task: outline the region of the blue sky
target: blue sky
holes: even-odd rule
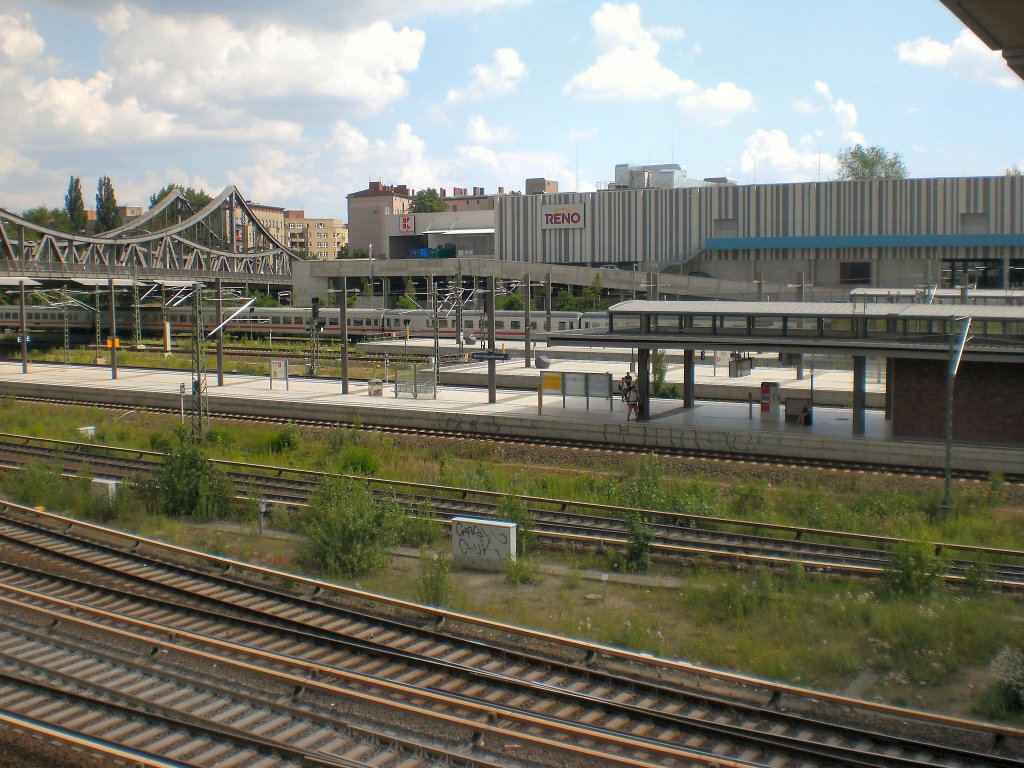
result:
[[[347,219],[345,196],[375,180],[421,189],[427,186],[522,190],[526,177],[557,179],[562,191],[592,190],[611,180],[616,163],[679,163],[694,178],[727,175],[742,184],[832,179],[835,151],[858,142],[900,152],[912,177],[999,175],[1010,165],[1024,166],[1024,84],[936,0],[654,0],[633,3],[572,0],[337,0],[218,2],[156,0],[132,4],[97,0],[0,2],[0,207],[16,211],[40,204],[60,207],[71,175],[80,176],[90,208],[98,176],[110,175],[120,204],[147,205],[150,194],[171,181],[216,192],[233,183],[251,200]]]

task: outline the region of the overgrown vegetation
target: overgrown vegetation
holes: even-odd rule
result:
[[[440,607],[446,607],[450,606],[453,590],[451,575],[451,562],[449,557],[424,549],[420,553],[420,574],[418,579],[416,595],[418,601],[425,604]]]
[[[473,590],[452,577],[448,593],[442,577],[446,557],[417,566],[407,578],[381,566],[392,543],[441,547],[441,527],[427,508],[410,514],[371,497],[362,481],[338,480],[316,510],[294,515],[294,529],[309,535],[301,566],[334,578],[356,578],[370,588],[541,628],[804,684],[838,689],[865,669],[879,675],[877,695],[895,703],[921,705],[921,695],[957,680],[966,670],[986,670],[985,683],[978,686],[977,712],[989,717],[1020,719],[1021,635],[1020,607],[985,587],[990,563],[980,562],[954,591],[937,577],[945,565],[928,542],[947,541],[1016,548],[1024,537],[1024,519],[1011,505],[1020,493],[994,474],[987,483],[959,487],[954,512],[937,524],[928,515],[942,489],[889,485],[879,480],[808,475],[770,481],[693,475],[685,462],[644,456],[633,459],[594,457],[579,469],[554,469],[546,450],[535,458],[493,442],[469,441],[446,444],[445,449],[342,426],[316,432],[303,428],[214,423],[201,450],[221,458],[388,477],[497,491],[503,517],[518,520],[523,494],[674,511],[691,516],[714,516],[897,536],[911,542],[896,548],[892,566],[881,583],[806,578],[799,570],[731,572],[700,558],[671,565],[642,557],[650,527],[640,514],[631,523],[638,534],[635,552],[563,553],[556,558],[570,573],[561,578],[542,566],[556,555],[543,553],[524,558],[502,576],[517,589]],[[77,426],[96,426],[96,442],[170,451],[169,471],[187,481],[166,506],[158,486],[127,489],[113,506],[90,491],[86,479],[60,482],[57,472],[40,464],[2,478],[3,493],[25,503],[67,510],[216,552],[244,557],[253,540],[212,527],[184,526],[183,521],[218,520],[229,513],[257,536],[252,509],[256,503],[215,505],[215,478],[202,491],[188,478],[202,477],[206,463],[172,430],[177,418],[117,414],[86,408],[46,409],[0,397],[0,430],[78,440]],[[624,585],[580,583],[583,570],[606,572],[636,568],[670,580],[665,587],[627,591]],[[259,538],[266,562],[293,569],[291,545],[275,544]],[[158,516],[145,521],[123,506],[141,497]]]
[[[138,478],[134,483],[134,488],[141,498],[148,511],[172,517],[184,517],[202,520],[215,520],[230,516],[234,509],[234,490],[230,480],[217,466],[209,462],[205,450],[191,439],[183,428],[179,428],[172,443],[168,447],[162,467],[152,478]]]

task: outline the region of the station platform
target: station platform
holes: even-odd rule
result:
[[[358,422],[368,426],[394,426],[530,438],[583,440],[602,444],[711,450],[746,455],[845,460],[937,469],[945,467],[945,446],[943,442],[894,440],[881,411],[868,410],[864,435],[853,435],[850,408],[822,406],[818,399],[833,375],[838,387],[843,371],[815,375],[815,406],[811,426],[789,423],[780,418],[762,420],[757,403],[698,400],[695,408],[683,409],[679,400],[652,399],[649,420],[627,422],[625,404],[617,398],[586,401],[580,397],[542,396],[530,390],[497,389],[496,402],[490,404],[486,387],[439,386],[437,398],[396,396],[386,384],[381,396],[370,395],[366,381],[350,381],[350,393],[343,396],[338,379],[292,378],[287,386],[278,380],[271,389],[269,376],[225,374],[224,386],[218,386],[215,371],[207,376],[210,413]],[[191,391],[188,371],[121,368],[114,380],[109,367],[32,363],[24,374],[20,363],[3,361],[0,365],[0,394],[39,396],[177,410],[181,407],[180,385]],[[1024,467],[1024,449],[955,443],[952,466],[959,469],[1018,474]],[[564,362],[579,371],[579,361]],[[497,365],[523,365],[520,360]],[[486,362],[475,366],[486,371]]]
[[[841,360],[836,358],[807,359],[800,379],[795,368],[778,366],[776,354],[750,355],[754,368],[748,376],[729,377],[729,353],[709,351],[705,360],[695,360],[695,398],[700,399],[747,401],[758,400],[762,380],[779,382],[782,398],[810,399],[817,405],[849,407],[852,401],[853,377],[851,369],[836,368]],[[542,347],[535,347],[533,357],[544,357],[548,363],[548,371],[563,372],[610,373],[616,382],[629,371],[636,377],[636,356],[627,350],[574,347]],[[498,345],[511,355],[512,360],[496,362],[497,387],[536,390],[538,370],[533,360],[526,368],[522,341]],[[440,372],[440,384],[458,386],[487,386],[487,364],[472,361],[445,365]],[[426,357],[433,355],[433,342],[424,338],[359,345],[362,350],[398,356],[411,354]],[[885,408],[884,361],[868,368],[866,383],[866,403],[868,408]],[[682,353],[667,354],[667,382],[677,384],[682,389],[683,376]],[[458,346],[447,343],[439,347],[439,353],[449,359],[457,354]],[[463,356],[468,357],[476,348],[465,346]]]

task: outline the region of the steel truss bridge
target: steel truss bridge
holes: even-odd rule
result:
[[[71,280],[78,278],[119,277],[157,281],[207,281],[219,278],[248,283],[285,284],[291,283],[291,261],[296,257],[263,226],[235,186],[230,186],[198,211],[178,189],[167,195],[141,217],[115,229],[91,236],[45,228],[0,208],[0,275],[45,280]]]

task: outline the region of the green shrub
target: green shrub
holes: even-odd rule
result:
[[[767,483],[763,481],[757,481],[740,487],[735,491],[730,504],[730,511],[733,516],[741,519],[754,521],[770,519],[772,513],[771,504],[767,492]]]
[[[625,520],[628,536],[628,543],[625,564],[626,570],[633,572],[645,572],[649,569],[651,561],[650,548],[653,537],[653,529],[648,520],[638,513],[629,513]]]
[[[537,538],[535,530],[535,518],[524,500],[517,496],[508,494],[501,497],[497,505],[496,513],[501,519],[517,524],[517,554],[522,557],[536,550]]]
[[[394,499],[377,497],[371,494],[365,483],[347,478],[335,477],[323,482],[310,499],[308,509],[300,516],[299,527],[308,539],[298,553],[303,564],[331,576],[352,576],[365,574],[383,567],[387,558],[387,549],[400,541],[403,524],[403,513]]]
[[[419,558],[420,564],[420,573],[417,583],[417,600],[423,604],[441,607],[446,607],[450,606],[453,590],[451,575],[451,562],[449,557],[425,550],[421,550]]]
[[[21,503],[27,506],[56,506],[52,503],[55,497],[54,491],[58,489],[62,483],[61,472],[57,467],[30,461],[23,468],[20,472],[13,476],[11,485],[14,496]]]
[[[1005,493],[1005,481],[1003,473],[998,471],[991,471],[988,476],[989,485],[988,492],[988,497],[991,502],[997,502],[1003,498]]]
[[[935,553],[932,545],[926,542],[900,542],[891,550],[889,563],[884,570],[882,584],[879,590],[879,597],[891,599],[901,597],[919,598],[929,595],[942,580],[948,569],[946,560]]]
[[[339,457],[339,464],[343,472],[366,476],[370,476],[377,472],[380,463],[375,453],[369,448],[354,445],[345,448]]]
[[[299,446],[301,442],[301,434],[297,426],[293,423],[289,422],[276,436],[272,441],[271,448],[275,453],[279,453],[296,450]]]
[[[531,558],[519,557],[516,559],[509,559],[506,563],[506,582],[517,585],[526,584],[532,584],[538,581],[540,577],[540,570],[537,564]]]
[[[326,444],[330,454],[334,455],[338,454],[352,443],[354,439],[354,431],[339,425],[331,428],[326,433]]]
[[[444,530],[433,509],[429,504],[424,503],[406,511],[403,517],[402,528],[400,536],[400,543],[405,546],[420,547],[435,544],[441,540]]]
[[[157,494],[160,511],[168,517],[191,517],[210,520],[226,517],[232,512],[234,491],[230,480],[217,466],[209,462],[202,447],[193,441],[183,430],[178,430],[176,442],[168,453],[156,477],[156,485],[151,490]]]
[[[657,456],[647,454],[640,457],[636,463],[630,468],[630,475],[624,479],[620,485],[618,495],[620,503],[624,506],[646,509],[661,509],[664,505],[663,476],[661,464]]]

